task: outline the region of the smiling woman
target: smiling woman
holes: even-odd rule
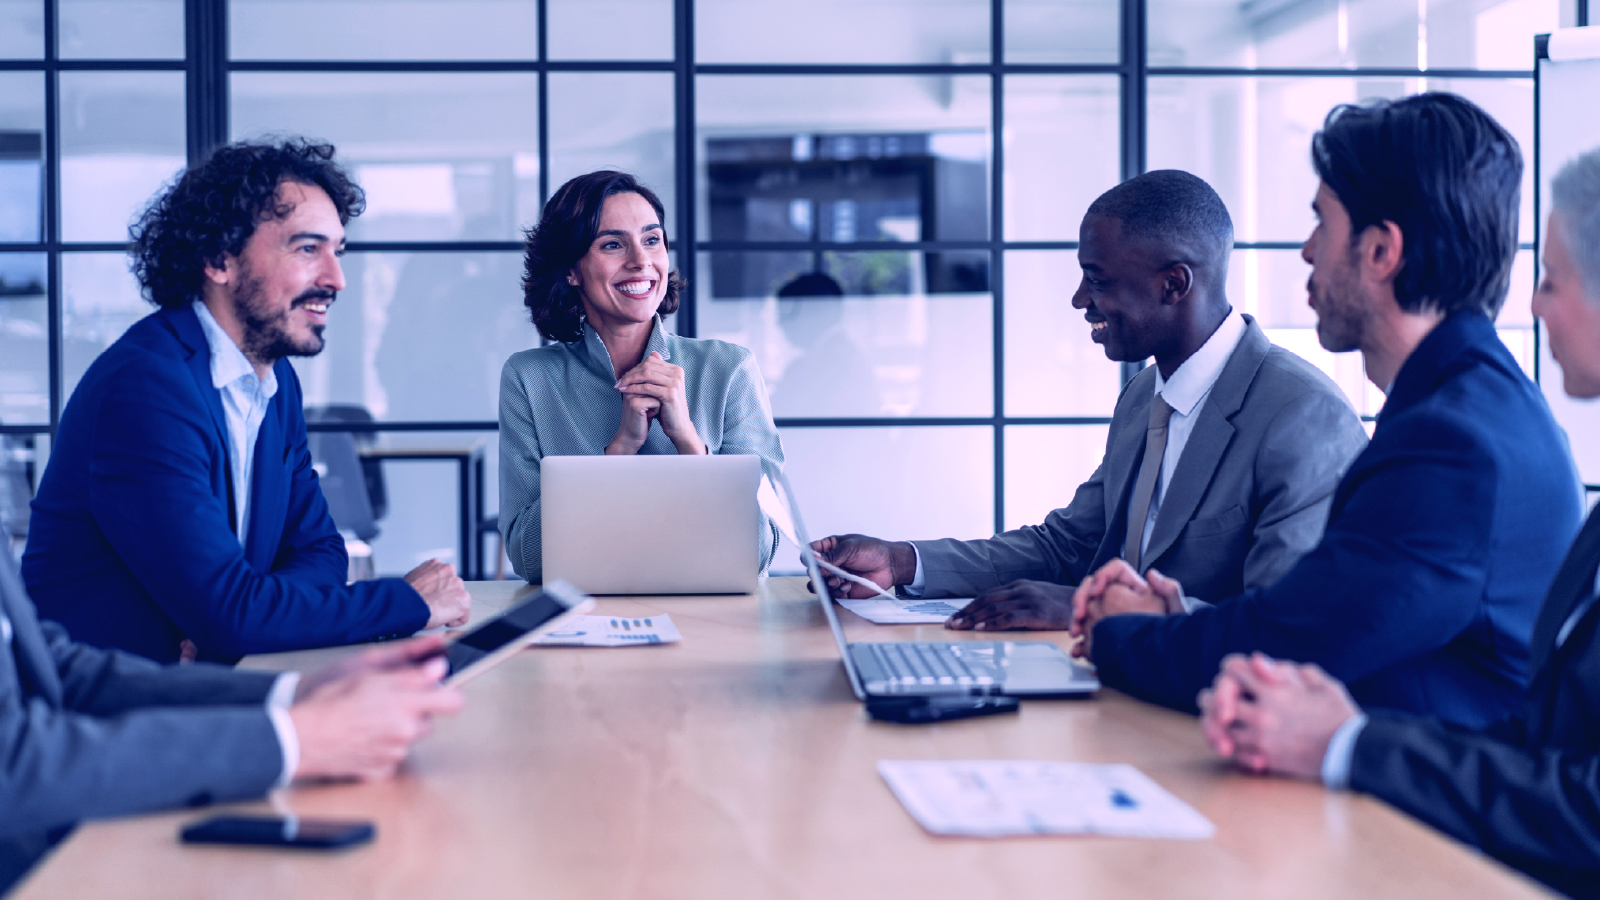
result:
[[[629,174],[604,170],[573,178],[552,196],[538,225],[527,233],[523,299],[540,334],[552,344],[512,355],[503,369],[500,396],[500,529],[515,572],[532,582],[542,580],[541,460],[546,455],[651,454],[756,454],[766,474],[775,476],[783,464],[783,453],[760,372],[749,349],[720,341],[684,338],[667,332],[661,317],[676,311],[684,284],[670,264],[663,206],[657,196]],[[762,572],[769,566],[779,538],[776,528],[762,515],[756,536]]]

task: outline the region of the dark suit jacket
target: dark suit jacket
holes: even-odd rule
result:
[[[70,825],[82,819],[116,816],[260,796],[273,786],[284,766],[281,748],[264,705],[276,674],[237,671],[205,664],[165,668],[138,657],[94,649],[69,641],[60,626],[38,620],[8,558],[0,558],[0,638],[10,631],[10,640],[0,640],[0,892],[4,892]]]
[[[1580,489],[1564,440],[1539,392],[1505,349],[1487,317],[1463,312],[1440,323],[1403,364],[1378,419],[1373,439],[1339,483],[1322,541],[1278,582],[1179,617],[1122,616],[1101,620],[1093,634],[1093,654],[1102,682],[1147,700],[1193,711],[1196,693],[1211,683],[1225,654],[1260,650],[1276,657],[1317,663],[1347,684],[1363,705],[1433,714],[1466,725],[1484,725],[1517,709],[1529,674],[1529,642],[1544,590],[1580,520]]]
[[[1550,589],[1534,631],[1534,677],[1519,715],[1479,732],[1397,713],[1374,712],[1355,744],[1350,773],[1352,788],[1375,796],[1575,897],[1600,898],[1600,604],[1591,605],[1561,647],[1554,645],[1557,632],[1579,603],[1593,595],[1600,554],[1600,512],[1589,518]]]
[[[1145,554],[1146,565],[1180,580],[1191,595],[1210,600],[1274,582],[1318,542],[1338,477],[1367,441],[1361,422],[1335,384],[1304,360],[1272,344],[1252,318],[1245,315],[1246,329],[1203,404],[1161,505]],[[915,541],[923,565],[927,596],[968,596],[1023,577],[1071,585],[1122,553],[1127,510],[1144,451],[1156,372],[1151,366],[1132,379],[1120,397],[1109,430],[1104,461],[1066,507],[1049,513],[1044,522],[976,541]]]
[[[247,545],[242,549],[233,529],[234,503],[221,393],[211,383],[209,345],[191,307],[156,312],[136,324],[89,367],[63,413],[36,499],[21,574],[43,617],[60,622],[77,641],[129,650],[159,661],[174,661],[185,637],[197,644],[203,658],[230,662],[248,654],[341,644],[412,633],[426,624],[429,613],[419,594],[399,579],[345,585],[348,560],[311,466],[298,379],[285,359],[274,366],[279,386],[265,417],[255,449]]]

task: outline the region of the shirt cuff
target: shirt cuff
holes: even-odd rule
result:
[[[1184,613],[1191,613],[1199,609],[1209,608],[1214,605],[1205,601],[1186,595],[1181,595],[1181,601]]]
[[[1368,721],[1368,716],[1360,711],[1345,721],[1334,733],[1327,746],[1321,768],[1321,780],[1326,787],[1335,790],[1348,790],[1355,743]]]
[[[266,709],[279,741],[284,763],[282,772],[274,785],[274,789],[285,787],[291,782],[298,767],[300,752],[297,733],[288,710],[292,705],[301,676],[299,672],[289,671],[281,674],[275,681],[266,701]]]
[[[920,553],[914,542],[912,544],[915,560],[914,576],[910,584],[901,587],[907,596],[914,598],[922,596],[926,588],[926,579]]]

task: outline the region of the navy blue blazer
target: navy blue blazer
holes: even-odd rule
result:
[[[1347,684],[1354,698],[1363,705],[1429,714],[1471,727],[1502,719],[1518,709],[1530,674],[1530,638],[1541,602],[1582,517],[1579,484],[1566,443],[1543,398],[1502,345],[1488,317],[1464,312],[1443,320],[1401,366],[1368,447],[1353,461],[1336,490],[1322,541],[1275,584],[1241,593],[1183,617],[1119,616],[1102,620],[1093,631],[1093,657],[1104,683],[1147,700],[1190,711],[1228,653],[1261,651],[1279,658],[1316,663]]]
[[[35,501],[21,572],[42,617],[60,622],[75,640],[101,647],[123,649],[160,661],[177,660],[182,639],[192,639],[205,659],[232,662],[245,655],[342,644],[413,633],[425,625],[430,611],[418,593],[398,578],[345,585],[348,561],[309,458],[298,377],[285,359],[274,365],[279,390],[271,401],[256,443],[246,547],[241,547],[234,531],[234,503],[221,394],[211,383],[209,345],[192,308],[158,311],[135,324],[90,366],[64,410]]]

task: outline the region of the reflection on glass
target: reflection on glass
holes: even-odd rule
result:
[[[61,185],[61,218],[63,239],[70,241],[127,241],[129,225],[161,186],[186,165],[185,85],[183,72],[122,72],[78,71],[60,73]]]
[[[669,60],[673,59],[674,23],[673,0],[547,0],[548,49],[550,58],[561,60]]]
[[[64,59],[182,59],[185,54],[184,0],[59,0],[59,54]]]
[[[1091,476],[1103,458],[1109,427],[1105,425],[1051,426],[1009,426],[1005,428],[1005,527],[1009,529],[1038,524],[1053,510],[1067,506],[1079,486]]]
[[[754,351],[778,417],[991,415],[992,409],[992,298],[986,289],[987,253],[943,253],[895,252],[828,253],[716,253],[702,256],[697,301],[698,335],[737,343]],[[952,273],[972,283],[959,290],[930,289],[929,272]]]
[[[0,253],[0,424],[42,424],[49,422],[46,269],[46,257],[42,254]]]
[[[1419,3],[1390,0],[1324,0],[1290,3],[1241,3],[1236,0],[1149,0],[1149,61],[1152,66],[1289,67],[1384,67],[1532,69],[1534,35],[1554,30],[1559,24],[1561,0],[1425,0]]]
[[[805,523],[813,538],[855,532],[891,539],[982,538],[994,533],[993,430],[987,426],[935,427],[780,428],[786,459],[785,471],[796,492]],[[785,540],[774,562],[773,574],[797,574],[802,571],[795,548]]]
[[[987,238],[991,108],[988,76],[703,76],[698,81],[697,114],[703,149],[701,238],[715,240],[817,240],[847,243],[859,241],[980,240]]]
[[[667,210],[669,237],[676,238],[676,220],[673,75],[669,73],[556,73],[549,74],[550,186],[552,193],[569,178],[602,168],[616,168],[634,175],[658,194]]]
[[[350,240],[510,240],[520,238],[519,224],[535,222],[539,210],[537,76],[519,73],[395,73],[373,74],[288,73],[237,73],[232,76],[231,128],[235,139],[269,134],[294,133],[334,142],[341,160],[367,191],[367,212],[348,227]]]
[[[43,0],[0,0],[0,58],[11,59],[40,59],[43,55]]]
[[[537,57],[537,7],[531,0],[409,0],[400,4],[391,0],[229,0],[230,55],[231,59],[344,60],[525,60]]]
[[[44,80],[41,73],[13,72],[0,74],[0,242],[36,242],[43,239],[43,196]]]
[[[1009,63],[1034,64],[1057,63],[1093,64],[1115,64],[1119,57],[1119,4],[1102,0],[1004,0],[1005,60]]]
[[[142,298],[137,283],[130,270],[127,254],[114,252],[64,253],[61,259],[63,318],[62,370],[64,398],[68,399],[89,365],[133,324],[156,309]]]
[[[347,287],[330,309],[326,351],[316,357],[293,359],[308,405],[353,404],[364,406],[379,420],[487,421],[497,419],[500,369],[511,354],[537,345],[537,338],[520,298],[521,254],[428,252],[424,253],[349,253],[342,260]]]
[[[1008,251],[1006,255],[1005,358],[1005,412],[1007,416],[1111,416],[1121,388],[1120,364],[1107,359],[1102,348],[1093,342],[1083,311],[1072,308],[1071,301],[1082,279],[1075,251]]]
[[[1119,83],[1117,76],[1008,76],[1005,80],[1005,172],[1004,235],[1007,240],[1077,240],[1081,218],[1092,200],[1120,182]]]
[[[696,0],[695,9],[697,63],[985,63],[989,61],[990,0],[949,0],[931,5],[925,0],[815,0],[802,4],[773,0]]]
[[[1477,103],[1500,121],[1521,145],[1525,161],[1521,234],[1524,240],[1531,240],[1532,82],[1527,80],[1463,79],[1210,77],[1206,78],[1150,78],[1148,164],[1150,169],[1180,168],[1204,177],[1222,196],[1234,220],[1236,237],[1240,241],[1302,241],[1315,224],[1309,205],[1319,184],[1310,160],[1310,141],[1333,106],[1379,98],[1398,98],[1423,90],[1455,91]]]

